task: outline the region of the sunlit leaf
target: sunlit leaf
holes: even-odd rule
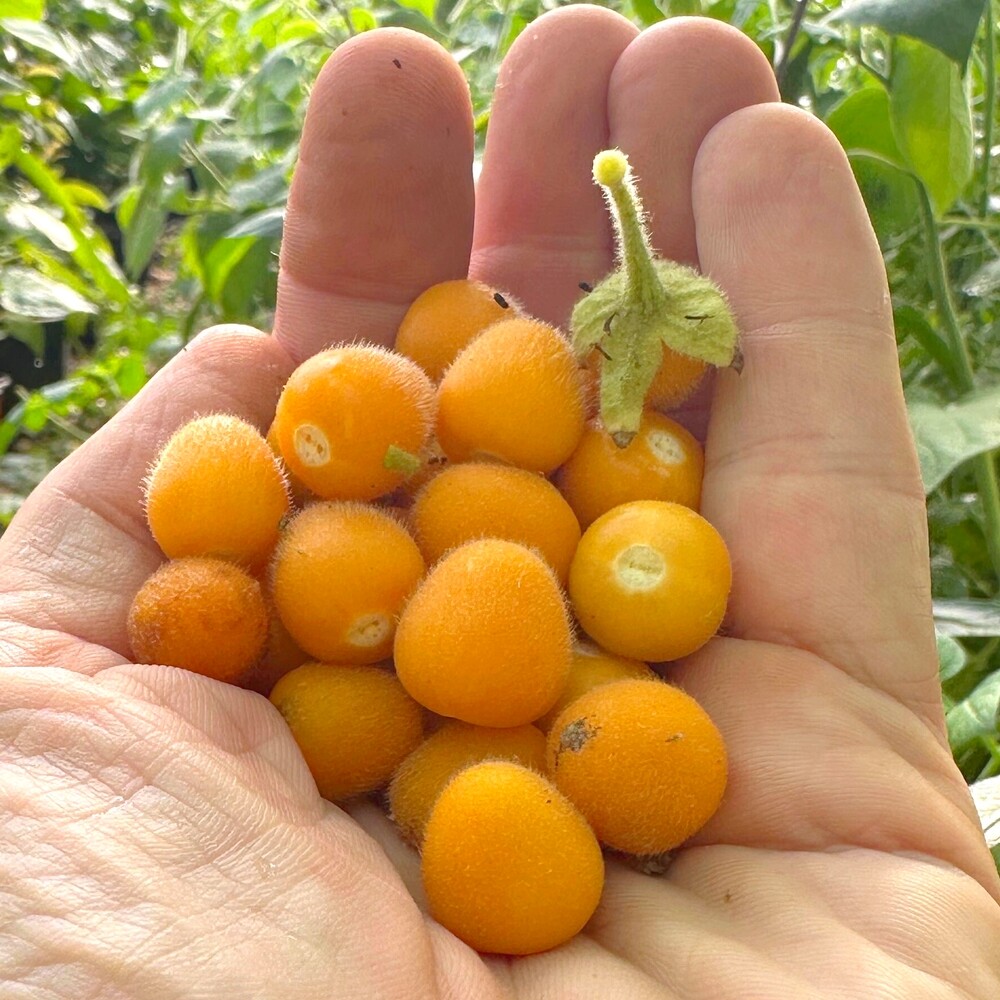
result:
[[[0,271],[0,307],[14,314],[41,321],[50,321],[62,319],[73,313],[96,313],[96,306],[71,288],[27,268],[12,266]]]
[[[285,211],[283,207],[275,207],[257,213],[249,217],[225,233],[225,238],[230,239],[251,236],[257,238],[276,238],[281,236]]]
[[[946,212],[970,182],[974,168],[974,154],[971,109],[965,84],[955,63],[923,43],[900,37],[894,44],[890,85],[890,108],[893,133],[907,164],[923,182],[938,214]]]
[[[925,489],[928,493],[941,483],[959,465],[973,457],[1000,447],[1000,385],[969,396],[954,404],[940,405],[928,402],[913,402],[908,407],[911,426],[913,431]]]
[[[1000,702],[1000,670],[981,682],[968,697],[957,703],[947,714],[947,724],[949,739],[953,752],[957,754],[981,737],[997,735],[998,722],[997,713]]]
[[[14,228],[26,232],[38,232],[58,249],[69,253],[77,247],[77,241],[70,229],[59,219],[38,205],[21,201],[10,205],[5,214],[7,222]]]
[[[952,598],[935,600],[933,608],[936,628],[939,634],[954,637],[979,638],[1000,636],[1000,601],[996,600]]]
[[[82,50],[79,42],[66,33],[57,33],[43,21],[12,18],[0,18],[0,34],[5,32],[22,42],[46,52],[78,74],[82,71]]]
[[[4,18],[31,20],[42,20],[45,15],[45,0],[3,0],[2,11]]]
[[[967,662],[967,655],[963,646],[953,638],[939,633],[937,637],[937,645],[939,661],[939,674],[942,681],[948,680],[961,672]]]
[[[878,27],[889,33],[910,36],[934,47],[956,62],[964,65],[972,48],[986,0],[854,0],[833,12],[829,18],[859,25],[868,25]]]

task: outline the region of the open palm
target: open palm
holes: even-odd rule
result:
[[[403,31],[378,31],[346,43],[329,62],[314,91],[286,223],[275,333],[220,327],[196,338],[125,411],[52,474],[19,512],[0,550],[0,886],[0,976],[9,997],[178,998],[615,998],[994,998],[1000,994],[1000,887],[943,733],[930,607],[923,498],[903,405],[883,266],[845,157],[821,123],[779,103],[768,65],[744,37],[719,23],[679,18],[642,34],[607,10],[579,5],[544,17],[524,31],[501,70],[483,173],[474,193],[469,97],[454,60],[427,40]],[[197,412],[228,410],[266,428],[282,384],[297,362],[337,339],[389,342],[406,306],[425,286],[469,272],[515,294],[534,315],[564,323],[582,280],[598,279],[611,268],[611,232],[589,169],[595,151],[612,144],[627,151],[638,175],[660,253],[701,267],[726,289],[744,332],[745,371],[716,378],[708,427],[703,512],[721,530],[733,554],[735,583],[725,635],[666,673],[704,703],[729,744],[733,774],[723,809],[658,879],[610,862],[604,901],[585,932],[562,949],[523,960],[483,959],[422,914],[415,858],[370,804],[345,813],[321,800],[282,721],[262,697],[171,668],[130,665],[124,622],[131,597],[161,558],[144,525],[139,482],[167,436]]]

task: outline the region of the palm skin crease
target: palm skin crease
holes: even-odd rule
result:
[[[337,49],[314,89],[286,223],[274,334],[218,327],[198,337],[121,414],[56,470],[27,502],[0,543],[0,980],[4,1000],[187,1000],[239,998],[409,1000],[820,1000],[995,1000],[1000,994],[1000,886],[944,735],[930,607],[923,496],[904,411],[882,262],[846,159],[823,125],[778,101],[769,67],[749,40],[721,23],[679,17],[642,33],[608,10],[578,5],[543,16],[517,42],[502,67],[481,180],[473,192],[471,111],[464,82],[452,59],[426,39],[393,29],[366,34]],[[583,280],[602,276],[612,265],[610,231],[589,164],[597,149],[618,145],[630,154],[650,216],[659,253],[700,267],[725,288],[743,330],[744,374],[722,373],[684,419],[708,432],[703,512],[721,530],[733,554],[735,583],[724,635],[665,674],[704,703],[728,742],[733,772],[722,810],[657,879],[611,860],[603,903],[584,933],[558,950],[526,959],[481,958],[421,912],[417,862],[371,803],[343,811],[321,800],[283,723],[263,697],[167,667],[130,665],[123,625],[132,595],[161,560],[143,522],[139,482],[164,439],[195,413],[226,409],[266,429],[281,385],[298,361],[337,339],[390,340],[407,303],[429,284],[468,273],[513,293],[537,316],[564,323]]]

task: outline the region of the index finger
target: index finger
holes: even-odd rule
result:
[[[389,345],[410,302],[429,285],[467,274],[473,227],[473,128],[469,90],[458,64],[437,43],[406,29],[385,28],[357,36],[336,49],[320,74],[311,97],[297,165],[289,198],[281,250],[275,335],[298,363],[336,341],[364,340]]]

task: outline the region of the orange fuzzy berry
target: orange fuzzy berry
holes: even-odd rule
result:
[[[662,362],[646,395],[646,405],[658,409],[669,410],[678,406],[694,393],[703,379],[708,366],[704,361],[675,352],[664,345]]]
[[[289,471],[282,456],[274,422],[272,421],[266,436],[266,441],[284,473],[293,504],[301,509],[313,496],[300,479]]]
[[[359,503],[331,502],[313,504],[294,517],[285,528],[271,568],[271,592],[281,620],[296,643],[314,658],[333,662],[374,663],[390,656],[396,618],[425,572],[424,561],[413,539],[391,513]]]
[[[560,713],[569,705],[586,692],[603,684],[625,679],[655,679],[656,675],[645,662],[612,654],[592,644],[578,641],[574,643],[569,676],[564,691],[552,709],[534,723],[539,729],[548,732]]]
[[[410,520],[415,538],[428,564],[433,564],[448,550],[476,538],[495,537],[517,542],[537,549],[564,583],[580,534],[580,528],[573,511],[556,488],[542,476],[526,470],[489,463],[470,463],[451,466],[434,477],[418,495],[410,512]]]
[[[705,362],[674,351],[663,345],[661,364],[645,396],[645,406],[662,411],[676,408],[693,394],[700,384],[709,366]],[[595,350],[586,359],[586,369],[599,379],[602,361],[600,353]]]
[[[461,769],[488,759],[509,760],[540,772],[545,769],[545,738],[543,733],[532,724],[503,729],[476,726],[454,720],[446,722],[407,757],[394,776],[389,788],[389,804],[393,820],[406,838],[414,844],[419,844],[434,803],[447,782]]]
[[[280,678],[297,667],[310,660],[309,655],[302,650],[288,632],[274,608],[270,608],[268,634],[263,654],[259,660],[241,680],[241,686],[267,696]]]
[[[422,878],[432,917],[478,951],[517,955],[541,952],[564,943],[581,930],[596,909],[603,889],[604,863],[598,843],[583,817],[551,783],[531,770],[509,762],[486,762],[463,770],[450,781],[437,800],[427,824],[421,854]]]
[[[522,725],[540,716],[555,703],[565,684],[570,664],[571,630],[557,578],[541,557],[520,544],[498,539],[482,539],[458,547],[436,564],[408,603],[398,625],[393,654],[399,679],[412,696],[431,711],[478,725],[504,727]]]
[[[547,770],[558,787],[584,814],[600,841],[612,848],[636,855],[658,854],[678,846],[700,829],[717,810],[726,787],[727,755],[721,735],[702,707],[690,695],[657,680],[622,680],[589,691],[563,711],[549,733],[547,745]]]
[[[495,323],[463,350],[445,375],[438,389],[438,440],[452,462],[489,457],[536,472],[549,473],[569,457],[583,433],[586,403],[585,385],[564,337],[554,328],[535,319],[515,318]]]
[[[422,737],[422,714],[418,705],[407,695],[391,671],[379,667],[308,662],[285,675],[273,688],[269,698],[285,719],[323,797],[337,802],[384,786],[400,763],[418,746]]]
[[[128,615],[127,630],[135,662],[176,666],[226,682],[235,682],[261,656],[267,636],[267,612],[259,583],[239,567],[217,558],[189,557],[166,563],[149,577],[135,596]]]
[[[153,538],[168,557],[211,556],[233,561],[252,569],[264,565],[277,541],[280,521],[289,511],[289,496],[282,470],[260,432],[242,419],[231,415],[219,414],[194,419],[175,432],[161,451],[146,482],[146,512]]]
[[[571,566],[568,588],[574,611],[583,630],[603,647],[620,655],[653,662],[676,659],[694,652],[714,635],[723,619],[731,583],[731,567],[727,547],[715,528],[697,513],[682,505],[659,501],[638,501],[618,506],[597,519],[584,533]]]
[[[599,423],[592,423],[586,430],[574,453],[559,470],[555,481],[584,528],[615,506],[635,500],[659,500],[675,502],[695,509],[699,507],[704,466],[703,450],[696,439],[682,426],[655,411],[645,411],[638,432],[628,447],[619,448]]]
[[[395,350],[414,361],[435,381],[439,381],[460,351],[488,326],[515,313],[514,303],[505,295],[479,282],[467,278],[441,282],[427,289],[414,300],[403,319],[396,336]]]
[[[310,490],[324,499],[372,500],[398,487],[405,478],[404,472],[385,467],[386,457],[391,447],[417,456],[423,449],[433,420],[433,386],[425,374],[410,360],[374,346],[354,345],[327,350],[307,360],[293,372],[279,398],[274,424],[280,450],[288,469]]]

